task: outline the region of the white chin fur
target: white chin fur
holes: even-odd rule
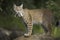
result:
[[[22,12],[21,14],[20,12],[21,16],[23,16]]]

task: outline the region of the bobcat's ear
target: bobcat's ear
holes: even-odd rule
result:
[[[14,4],[14,8],[16,8],[16,4]]]
[[[23,4],[22,5],[21,3],[20,8],[23,8]]]
[[[16,4],[13,4],[13,9],[16,10]]]

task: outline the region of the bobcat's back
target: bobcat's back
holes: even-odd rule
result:
[[[50,21],[51,23],[52,14],[50,10],[46,9],[31,9],[33,10],[24,9],[24,18],[27,20],[26,18],[29,17],[32,21],[34,23],[43,23],[43,21]]]

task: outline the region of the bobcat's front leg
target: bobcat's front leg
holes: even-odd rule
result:
[[[27,19],[27,33],[24,34],[24,36],[31,36],[33,27],[32,19],[30,15]]]
[[[24,34],[24,36],[31,36],[33,27],[33,24],[32,23],[28,23],[27,26],[27,33]]]

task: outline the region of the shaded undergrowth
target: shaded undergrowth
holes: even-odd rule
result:
[[[23,24],[20,19],[21,18],[10,16],[5,17],[7,16],[0,16],[0,27],[1,27],[11,30],[15,29],[23,31],[25,31],[25,28]],[[56,37],[60,37],[60,27],[58,27],[52,26],[52,36]],[[42,27],[43,26],[38,25],[34,25],[33,30],[33,34],[38,33],[43,33],[44,31]]]

